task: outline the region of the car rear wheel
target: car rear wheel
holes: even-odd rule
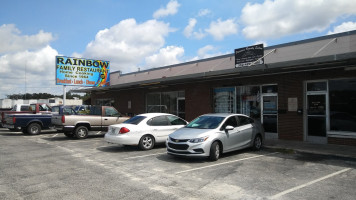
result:
[[[27,133],[31,135],[36,135],[41,133],[41,127],[40,125],[36,123],[34,123],[30,124],[27,128]]]
[[[261,149],[262,145],[262,140],[260,135],[256,135],[254,139],[253,146],[253,150],[258,151]]]
[[[210,152],[209,159],[212,161],[217,161],[219,159],[220,155],[220,146],[219,141],[218,143],[217,141],[213,143],[210,148]]]
[[[75,133],[74,133],[77,139],[83,139],[87,138],[88,134],[88,130],[87,127],[83,126],[80,126],[75,129]]]
[[[144,135],[140,140],[139,144],[139,148],[142,150],[149,150],[153,148],[155,144],[154,138],[150,135]]]

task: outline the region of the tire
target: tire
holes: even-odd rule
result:
[[[221,151],[219,142],[216,141],[211,145],[210,150],[209,159],[212,161],[217,161],[220,157]]]
[[[145,136],[141,137],[139,144],[139,148],[142,150],[149,150],[153,148],[155,144],[155,140],[154,140],[153,136],[149,135],[143,135]]]
[[[64,135],[69,138],[73,138],[74,136],[75,135],[71,132],[64,132]]]
[[[262,139],[260,135],[256,135],[253,142],[253,147],[252,145],[253,150],[258,151],[261,149],[262,145]]]
[[[41,125],[40,125],[36,123],[33,123],[27,126],[27,133],[31,135],[36,135],[41,133]]]
[[[80,126],[76,128],[74,134],[77,139],[83,139],[87,138],[88,134],[88,130],[87,127],[83,126]]]

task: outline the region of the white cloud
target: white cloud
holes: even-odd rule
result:
[[[211,45],[207,45],[203,47],[198,50],[198,55],[200,58],[204,58],[211,57],[209,53],[208,55],[208,52],[214,50],[215,48]]]
[[[150,20],[138,25],[135,19],[126,19],[111,27],[100,31],[96,35],[95,40],[90,42],[87,46],[85,51],[82,56],[88,58],[102,59],[111,61],[111,72],[119,70],[125,72],[129,72],[137,69],[137,65],[141,63],[146,57],[155,53],[165,45],[165,38],[169,33],[175,31],[166,23],[155,20]]]
[[[225,36],[237,34],[238,30],[238,26],[234,19],[228,19],[224,21],[223,21],[220,19],[216,20],[218,21],[214,21],[210,23],[210,27],[207,29],[205,29],[206,32],[212,35],[215,40],[223,40]]]
[[[218,50],[219,49],[211,45],[207,45],[203,47],[198,50],[197,53],[198,56],[195,57],[190,60],[196,60],[208,58],[217,56],[222,55],[225,53],[217,52]],[[225,54],[228,53],[227,51]]]
[[[333,34],[344,32],[355,30],[356,30],[356,22],[345,22],[340,25],[333,28],[335,29],[333,31],[329,31],[328,34],[328,35]]]
[[[202,17],[207,15],[211,13],[212,12],[208,9],[201,9],[198,14],[198,17]]]
[[[0,98],[4,98],[4,95],[13,94],[25,93],[25,91],[28,93],[49,93],[54,94],[53,92],[57,90],[59,95],[62,88],[55,85],[55,57],[59,53],[54,49],[48,45],[44,47],[35,51],[30,51],[26,50],[0,56]],[[26,81],[26,88],[25,85],[25,79]]]
[[[180,8],[180,4],[175,0],[171,0],[166,6],[166,8],[162,8],[158,10],[155,13],[154,11],[153,17],[156,19],[163,17],[165,17],[169,15],[173,15],[177,13],[178,11],[179,6]]]
[[[0,26],[0,54],[9,53],[13,52],[26,50],[30,49],[33,50],[45,47],[48,43],[55,39],[54,38],[51,33],[47,33],[41,30],[40,30],[38,34],[34,35],[21,35],[21,31],[13,24],[4,24]]]
[[[197,20],[195,18],[191,18],[190,20],[189,18],[189,22],[188,24],[185,28],[183,32],[184,35],[188,38],[190,38],[201,39],[205,37],[205,35],[200,29],[199,32],[195,32],[194,29],[197,23]]]
[[[312,1],[308,0],[300,0],[296,1],[286,0],[266,0],[261,4],[257,3],[253,4],[248,2],[242,10],[241,20],[246,26],[242,31],[246,38],[253,39],[260,39],[277,38],[291,34],[316,31],[323,31],[339,17],[356,14],[356,7],[354,1],[346,0],[316,0]]]
[[[147,67],[151,68],[152,67],[160,67],[169,65],[176,64],[180,62],[179,57],[182,57],[184,53],[184,47],[168,46],[165,48],[160,49],[159,53],[146,57],[146,61]]]
[[[62,88],[55,85],[55,57],[59,53],[48,44],[54,39],[51,33],[47,33],[43,31],[39,31],[37,34],[31,35],[22,35],[20,30],[13,24],[8,24],[0,26],[0,98],[4,98],[8,95],[12,94],[37,93],[49,93],[53,94],[59,89],[57,94],[61,94]]]
[[[268,45],[266,41],[256,41],[253,45],[263,44],[265,48],[266,47],[268,46]]]

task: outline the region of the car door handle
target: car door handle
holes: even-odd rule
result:
[[[105,119],[103,120],[107,120],[109,119]]]

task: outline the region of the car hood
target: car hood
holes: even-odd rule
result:
[[[181,128],[170,134],[169,137],[176,139],[190,139],[202,137],[210,134],[216,131],[216,129],[206,129],[188,128]]]

